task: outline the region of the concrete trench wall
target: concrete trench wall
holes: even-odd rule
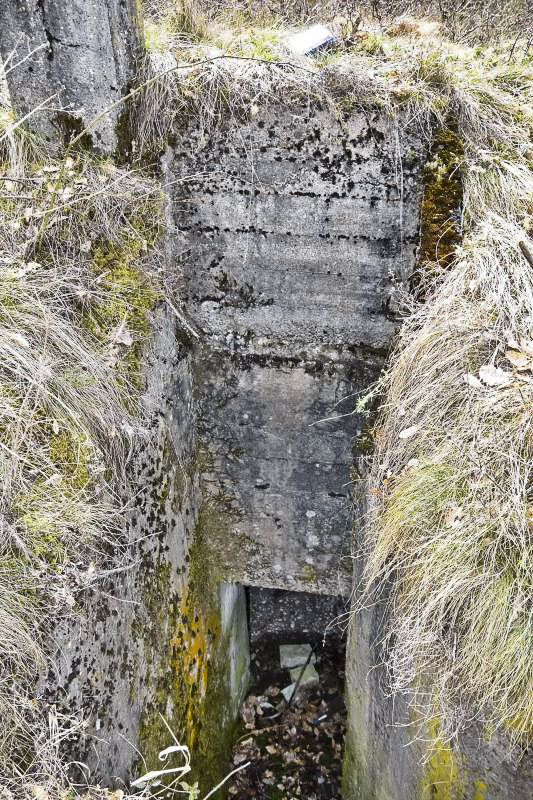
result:
[[[422,191],[421,169],[425,148],[416,134],[405,133],[398,154],[394,123],[376,112],[341,115],[300,103],[262,107],[250,121],[223,120],[206,136],[193,125],[180,132],[166,163],[166,180],[174,186],[174,221],[181,234],[184,307],[201,333],[193,355],[203,464],[202,487],[211,509],[208,540],[223,576],[247,585],[330,594],[349,594],[351,583],[351,542],[353,465],[363,421],[354,411],[356,397],[377,379],[396,325],[389,303],[396,285],[412,272],[415,263]],[[398,156],[403,162],[403,195],[400,189]]]
[[[224,771],[232,724],[247,684],[249,654],[244,584],[256,588],[255,629],[260,608],[280,589],[329,596],[311,605],[320,616],[338,607],[332,597],[349,593],[351,585],[352,490],[363,422],[353,411],[355,397],[378,377],[396,327],[394,289],[413,272],[418,244],[425,147],[415,132],[403,131],[399,140],[394,122],[373,110],[343,114],[280,98],[248,120],[223,120],[206,136],[192,122],[177,132],[162,165],[168,182],[196,174],[184,184],[172,183],[168,214],[181,233],[168,247],[182,278],[182,300],[200,339],[194,341],[167,310],[158,312],[153,341],[146,355],[145,438],[134,453],[124,499],[132,504],[128,519],[129,550],[124,566],[84,592],[75,622],[59,621],[51,644],[57,666],[41,679],[42,694],[61,709],[84,715],[84,732],[70,741],[70,756],[88,765],[86,778],[118,786],[139,774],[138,749],[151,769],[159,765],[157,751],[169,744],[162,714],[183,743],[189,744],[202,788],[209,789]],[[531,800],[532,758],[526,755],[518,765],[507,758],[504,737],[488,742],[475,725],[449,748],[438,743],[438,719],[423,739],[413,744],[408,709],[384,695],[378,643],[384,610],[377,607],[358,617],[350,630],[347,671],[348,726],[344,800]],[[0,49],[5,59],[17,44],[20,58],[39,47],[19,70],[8,75],[13,104],[20,117],[53,95],[55,109],[30,116],[28,126],[51,142],[65,141],[128,91],[141,38],[135,0],[70,0],[0,0]],[[89,138],[98,151],[114,152],[121,143],[120,109],[99,120]],[[275,633],[279,620],[268,621]]]
[[[72,756],[90,766],[92,777],[119,786],[139,772],[138,748],[151,768],[158,766],[157,752],[169,742],[160,714],[192,749],[196,773],[207,788],[220,777],[236,711],[247,685],[248,655],[247,618],[242,585],[329,594],[321,607],[337,608],[331,596],[349,592],[351,561],[342,562],[350,544],[353,448],[361,420],[353,413],[354,393],[365,389],[378,375],[395,323],[388,305],[394,285],[408,275],[415,261],[424,148],[415,137],[405,139],[403,226],[397,182],[394,129],[380,116],[353,115],[341,123],[329,112],[267,108],[241,129],[246,145],[235,147],[231,129],[214,130],[205,150],[195,151],[194,135],[186,151],[180,141],[165,159],[166,178],[173,180],[191,171],[210,175],[201,182],[188,181],[168,201],[168,212],[181,235],[169,244],[169,253],[182,273],[185,308],[200,337],[195,343],[168,309],[158,314],[155,336],[146,356],[145,437],[135,455],[125,499],[134,499],[129,524],[131,565],[88,592],[77,622],[55,632],[59,671],[48,676],[46,695],[67,710],[85,714],[87,728],[72,748]]]
[[[79,596],[78,617],[56,627],[52,644],[52,657],[57,666],[42,681],[43,696],[63,711],[82,716],[86,723],[81,735],[72,737],[67,755],[87,765],[89,772],[73,768],[73,778],[120,787],[146,770],[159,768],[158,752],[171,743],[162,715],[180,741],[191,748],[194,766],[202,788],[207,790],[223,776],[235,716],[248,683],[248,637],[244,588],[212,579],[208,566],[197,567],[202,555],[193,549],[201,502],[198,481],[198,461],[190,359],[177,340],[173,314],[162,310],[155,321],[155,335],[146,356],[147,391],[144,397],[144,438],[132,454],[129,480],[122,497],[128,505],[128,547],[123,566]],[[138,756],[140,750],[145,760],[145,767]]]
[[[348,712],[342,792],[343,800],[509,800],[530,800],[533,796],[533,756],[527,752],[521,756],[516,752],[510,753],[508,740],[503,729],[490,738],[486,732],[481,721],[475,721],[461,731],[449,745],[440,738],[440,721],[436,716],[427,723],[421,721],[404,696],[390,696],[385,665],[386,657],[381,644],[388,613],[386,598],[352,617],[348,629],[345,694]],[[359,539],[356,535],[355,550],[360,554],[354,561],[354,586],[359,587],[364,566]],[[366,502],[363,490],[357,496],[358,513],[365,514]]]
[[[0,37],[0,53],[9,66],[20,65],[9,70],[8,81],[12,104],[19,118],[27,117],[26,126],[43,138],[51,146],[60,142],[68,143],[72,134],[77,134],[92,124],[85,140],[99,151],[113,153],[120,144],[120,120],[123,110],[120,106],[112,107],[132,86],[136,71],[136,63],[142,44],[140,3],[134,0],[46,0],[0,0],[0,18],[2,22]],[[110,109],[107,114],[102,115],[103,109]]]
[[[533,759],[526,753],[520,760],[515,753],[511,756],[504,731],[488,739],[481,724],[472,724],[450,745],[445,745],[439,738],[440,725],[437,717],[426,727],[413,721],[413,713],[401,697],[392,698],[386,693],[387,679],[379,646],[386,610],[378,606],[357,616],[351,623],[347,648],[346,691],[348,714],[343,786],[343,800],[506,800],[510,798],[529,800],[533,797]]]

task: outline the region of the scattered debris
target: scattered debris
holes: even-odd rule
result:
[[[289,37],[286,41],[287,47],[296,55],[303,56],[313,54],[322,49],[335,43],[336,37],[330,29],[321,24],[316,24]]]
[[[294,682],[289,685],[281,690],[281,692],[287,703],[289,703],[295,691],[296,687],[296,682]]]
[[[344,644],[337,638],[325,644],[279,646],[274,642],[265,641],[256,644],[252,652],[253,688],[240,710],[246,732],[234,746],[233,763],[237,765],[246,761],[251,761],[249,768],[235,776],[229,786],[229,797],[235,800],[249,800],[256,798],[283,800],[337,800],[341,797],[340,784],[345,726],[345,710],[342,692],[343,684]],[[316,667],[308,662],[304,672],[311,670],[317,678],[313,683],[299,686],[290,708],[287,704],[296,685],[296,681],[282,690],[289,674],[289,668],[280,666],[280,661],[291,664],[290,671],[295,677],[301,672],[310,655]],[[270,718],[270,710],[265,708],[266,703],[273,707],[275,714]]]
[[[479,377],[484,384],[493,387],[500,387],[507,386],[511,381],[511,376],[503,370],[492,365],[488,364],[489,365],[484,365],[479,368]]]
[[[419,430],[417,425],[414,425],[409,427],[402,430],[398,435],[400,439],[406,439],[410,438],[415,435],[418,431]]]
[[[296,682],[299,680],[299,685],[302,687],[318,684],[319,680],[318,674],[313,664],[309,663],[302,672],[302,668],[300,667],[290,669],[291,679]]]

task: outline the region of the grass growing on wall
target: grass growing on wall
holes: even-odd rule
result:
[[[452,114],[464,145],[462,222],[464,237],[452,263],[428,284],[427,299],[404,324],[383,383],[384,401],[375,433],[377,446],[371,474],[365,597],[388,596],[390,619],[385,643],[392,689],[403,693],[427,720],[433,712],[426,696],[431,688],[445,736],[450,736],[474,715],[485,721],[489,734],[504,726],[511,742],[526,747],[533,737],[533,667],[530,654],[533,640],[533,545],[531,523],[532,403],[533,397],[533,290],[531,220],[533,188],[531,133],[533,128],[532,69],[527,59],[516,65],[496,51],[466,51],[461,55],[442,46],[437,54],[425,56],[425,80],[431,105]]]
[[[158,299],[159,263],[157,244],[160,208],[159,185],[132,171],[117,169],[112,163],[77,153],[61,160],[49,156],[40,143],[18,127],[3,101],[0,132],[0,616],[0,788],[6,797],[60,797],[66,774],[58,754],[65,727],[76,731],[77,722],[63,718],[52,708],[47,715],[34,695],[35,676],[47,664],[40,640],[60,619],[76,613],[77,595],[99,579],[101,569],[120,563],[123,540],[123,512],[118,494],[133,439],[139,435],[135,421],[141,378],[140,351],[150,331],[150,313]],[[32,779],[38,778],[41,794],[32,794]]]

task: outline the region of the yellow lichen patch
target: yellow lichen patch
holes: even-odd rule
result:
[[[203,716],[203,709],[210,673],[210,653],[213,644],[220,634],[220,622],[218,613],[215,609],[206,615],[195,606],[194,600],[188,592],[181,606],[181,618],[175,637],[171,640],[172,658],[172,670],[178,683],[175,689],[183,691],[182,680],[186,684],[190,699],[187,705],[185,718],[182,722],[185,728],[188,746],[194,750],[200,732],[199,723]]]
[[[158,620],[162,630],[155,634],[153,644],[163,636],[163,641],[157,643],[160,659],[155,685],[155,694],[153,702],[147,704],[143,710],[140,729],[140,742],[144,760],[149,769],[158,767],[158,753],[167,744],[168,730],[162,718],[166,720],[181,744],[187,745],[193,753],[198,748],[207,723],[206,703],[209,681],[215,681],[217,677],[211,673],[216,669],[215,655],[220,635],[220,619],[216,603],[207,611],[202,609],[195,596],[194,588],[189,584],[181,599],[176,588],[172,586],[169,565],[159,564],[151,574],[145,593],[145,602],[151,624]],[[145,646],[151,643],[151,632],[144,630]],[[209,731],[210,738],[215,741],[218,731]]]
[[[443,741],[441,734],[440,723],[438,719],[433,719],[429,724],[431,754],[427,765],[424,786],[424,798],[435,800],[460,800],[463,796],[460,778],[460,772],[456,756],[450,746]]]
[[[475,783],[473,800],[486,800],[487,794],[486,796],[487,787],[486,783],[480,780],[476,780]]]
[[[217,784],[223,776],[233,739],[233,722],[228,717],[231,700],[229,672],[228,636],[221,631],[219,579],[213,568],[206,541],[209,514],[205,508],[198,523],[194,542],[188,553],[189,572],[185,587],[178,575],[172,576],[170,565],[159,561],[151,570],[145,584],[144,601],[147,612],[144,625],[138,632],[143,639],[145,648],[157,648],[156,675],[152,680],[155,687],[153,699],[144,704],[141,717],[139,747],[148,769],[159,768],[158,752],[168,745],[168,732],[163,717],[179,741],[190,748],[193,769],[191,782],[198,780],[202,793]],[[148,655],[148,662],[154,664],[153,650]]]

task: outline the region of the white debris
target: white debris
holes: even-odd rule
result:
[[[308,664],[302,674],[299,685],[300,687],[316,685],[319,681],[319,676],[315,668],[312,664]],[[295,682],[297,682],[303,669],[300,668],[294,668],[290,670],[291,679]]]
[[[297,667],[303,667],[306,663],[312,649],[309,644],[292,644],[287,645],[280,645],[279,649],[280,655],[280,663],[281,667],[291,669]],[[316,657],[313,652],[310,659],[310,664],[316,663]]]
[[[322,24],[316,24],[289,37],[286,41],[286,45],[294,54],[302,56],[310,54],[327,45],[331,44],[335,41],[335,37],[331,30]]]
[[[294,692],[297,683],[293,683],[288,686],[282,689],[281,692],[283,695],[288,704]]]

